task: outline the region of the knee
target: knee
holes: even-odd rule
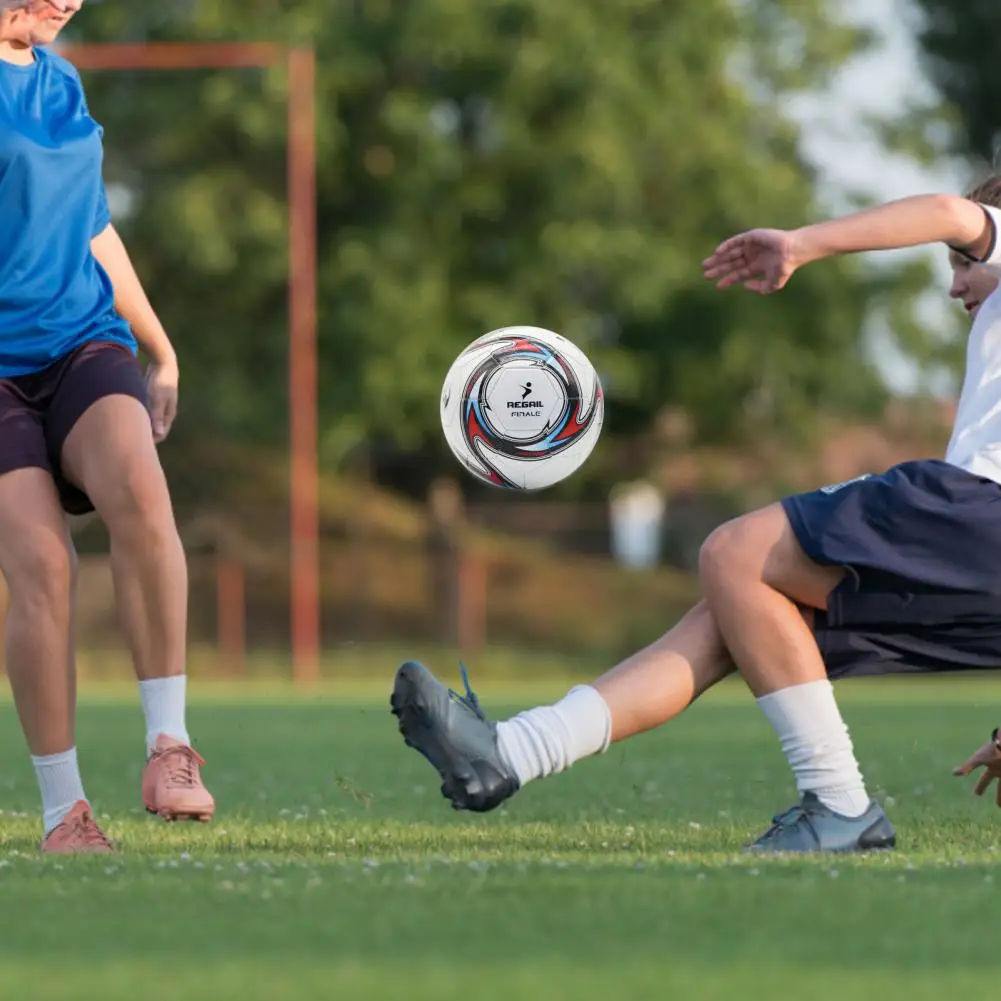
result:
[[[60,617],[69,613],[71,593],[76,570],[76,557],[72,549],[58,539],[35,541],[28,545],[8,569],[7,575],[12,604],[17,604],[20,614],[33,616]]]
[[[155,471],[144,468],[130,470],[116,482],[103,488],[102,516],[113,540],[141,539],[144,545],[154,545],[158,539],[168,539],[177,534],[168,492],[162,472],[158,465]]]
[[[750,543],[744,517],[739,517],[720,526],[712,532],[702,545],[699,555],[699,571],[700,579],[707,593],[732,583],[741,576],[748,563]]]

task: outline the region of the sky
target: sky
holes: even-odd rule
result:
[[[950,190],[962,185],[964,179],[961,167],[944,161],[934,169],[922,167],[904,158],[892,158],[892,170],[887,170],[887,157],[874,142],[867,141],[861,122],[862,114],[874,112],[890,116],[913,96],[934,98],[935,91],[921,70],[913,31],[914,5],[907,0],[847,0],[840,6],[850,20],[873,28],[882,38],[876,49],[855,59],[843,69],[826,93],[797,102],[797,113],[805,132],[808,151],[823,168],[829,183],[861,185],[888,199],[927,190]]]
[[[867,191],[884,201],[930,191],[961,191],[967,179],[963,165],[945,160],[933,167],[924,167],[904,157],[888,157],[866,133],[862,117],[867,113],[891,114],[912,96],[934,96],[934,90],[921,70],[913,30],[914,7],[908,0],[844,0],[841,7],[848,19],[876,30],[881,41],[873,51],[852,61],[840,73],[827,91],[796,102],[793,111],[803,130],[804,152],[821,169],[823,202],[835,212],[842,208],[838,192],[850,188]],[[905,392],[915,388],[916,372],[877,332],[874,353],[887,381],[894,390]],[[945,295],[950,277],[943,252],[936,250],[917,252],[931,255],[942,284],[942,299],[930,295],[922,307],[933,312],[949,308]],[[956,388],[944,382],[934,388],[946,393]]]

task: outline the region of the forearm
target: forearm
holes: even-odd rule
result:
[[[161,364],[173,360],[175,353],[168,337],[145,292],[122,240],[113,226],[109,225],[104,231],[91,241],[92,253],[108,275],[114,289],[115,307],[120,314],[130,325],[138,343],[154,363]]]
[[[985,257],[991,248],[993,231],[982,208],[967,199],[950,195],[921,195],[892,202],[845,217],[808,226],[793,232],[798,256],[804,263],[840,254],[902,248],[941,242],[966,251],[978,259]]]

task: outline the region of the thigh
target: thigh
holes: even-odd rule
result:
[[[24,380],[17,379],[0,380],[0,476],[19,469],[34,468],[53,472],[47,449],[44,427],[43,407],[29,392]]]
[[[0,475],[0,569],[13,590],[21,580],[59,589],[70,580],[73,558],[73,548],[53,478],[49,472],[39,467],[25,467]]]
[[[759,580],[785,595],[798,605],[819,609],[826,608],[828,597],[843,578],[843,571],[838,567],[820,565],[809,557],[798,540],[782,504],[772,505],[740,517],[722,526],[713,533],[703,546],[700,561],[704,586],[713,580],[732,583],[748,579]]]
[[[127,396],[116,395],[102,398],[91,406],[76,423],[64,442],[61,459],[63,472],[69,482],[87,495],[97,512],[111,528],[118,519],[137,515],[152,516],[169,513],[170,502],[165,479],[154,440],[148,413],[138,401]]]
[[[46,420],[46,439],[64,509],[71,515],[82,515],[100,508],[97,493],[107,494],[111,487],[125,482],[128,476],[146,472],[155,477],[159,467],[152,436],[144,379],[137,361],[128,349],[116,344],[95,343],[82,348],[66,366],[48,409]]]

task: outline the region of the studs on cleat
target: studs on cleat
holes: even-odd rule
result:
[[[180,820],[185,820],[202,823],[209,823],[212,819],[212,813],[196,812],[189,813],[173,811],[168,809],[160,810],[156,810],[146,807],[146,813],[153,816],[157,816],[164,821],[170,823],[176,822]]]

